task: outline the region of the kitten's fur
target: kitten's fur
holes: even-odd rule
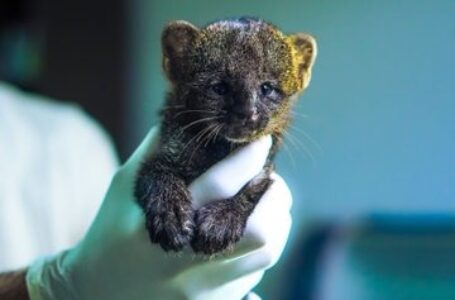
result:
[[[258,201],[272,182],[269,177],[272,167],[271,161],[281,140],[281,136],[290,121],[290,110],[296,98],[296,94],[306,88],[311,78],[311,69],[316,56],[316,44],[314,39],[306,34],[285,35],[272,25],[261,20],[250,18],[220,20],[200,29],[184,21],[171,22],[162,33],[163,68],[172,85],[162,115],[159,150],[146,160],[141,168],[136,181],[135,197],[145,213],[147,227],[151,241],[160,244],[164,250],[178,251],[189,243],[196,252],[212,254],[232,247],[243,234],[247,219],[254,209]],[[273,145],[264,170],[231,199],[216,199],[195,211],[192,207],[188,185],[211,166],[247,143],[269,134],[273,136]]]

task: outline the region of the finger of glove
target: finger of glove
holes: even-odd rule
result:
[[[155,150],[158,144],[159,136],[159,126],[153,126],[147,134],[140,144],[122,167],[123,170],[129,173],[135,174],[141,162],[143,162],[146,157]]]
[[[193,198],[193,205],[197,208],[212,200],[225,199],[232,197],[249,181],[261,171],[266,161],[270,148],[272,144],[272,140],[270,136],[266,136],[258,140],[247,145],[216,164],[203,174],[192,182],[189,188]]]
[[[253,292],[251,292],[247,294],[244,299],[241,300],[262,300],[262,298],[260,296]]]
[[[256,287],[263,277],[265,271],[258,271],[235,279],[229,282],[221,283],[221,286],[218,288],[220,297],[213,299],[230,299],[234,300],[243,299],[250,299],[246,298],[251,294],[251,290]],[[257,298],[250,298],[255,299]]]
[[[187,299],[240,299],[250,292],[260,281],[264,275],[264,271],[257,271],[246,274],[244,273],[232,272],[231,265],[218,261],[213,263],[204,265],[187,271],[174,280],[172,284],[185,295]],[[210,297],[203,297],[204,294]]]
[[[236,246],[234,252],[226,256],[216,257],[208,263],[201,263],[202,267],[210,267],[215,269],[226,277],[233,278],[244,276],[244,275],[267,269],[274,265],[280,256],[287,240],[291,224],[290,208],[292,203],[292,198],[289,190],[285,182],[280,176],[273,174],[274,183],[260,200],[256,208],[248,221],[245,234]]]
[[[276,263],[285,245],[290,229],[292,221],[290,211],[292,204],[292,196],[288,187],[282,177],[273,172],[271,176],[274,182],[260,200],[247,222],[246,230],[244,235],[237,245],[233,255],[238,256],[259,249],[264,257],[263,267],[269,267]]]

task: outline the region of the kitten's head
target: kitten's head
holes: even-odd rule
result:
[[[285,129],[289,119],[290,108],[296,94],[309,85],[312,67],[316,56],[316,42],[310,35],[301,33],[285,35],[272,25],[261,20],[250,18],[241,18],[218,21],[199,29],[185,21],[171,22],[164,30],[162,36],[163,58],[163,67],[173,86],[173,91],[185,109],[194,111],[193,119],[207,118],[203,125],[218,129],[218,134],[233,142],[247,142],[264,135],[280,132]]]

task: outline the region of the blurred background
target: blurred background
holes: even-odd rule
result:
[[[294,222],[289,242],[279,263],[265,275],[256,291],[266,299],[455,299],[455,75],[455,2],[451,0],[427,0],[363,1],[359,0],[195,1],[112,0],[108,1],[66,0],[1,0],[0,12],[0,78],[23,88],[59,99],[78,103],[104,126],[113,138],[121,158],[125,159],[138,144],[150,127],[158,122],[157,111],[162,103],[167,84],[161,70],[160,35],[163,27],[169,20],[184,19],[200,26],[219,18],[247,15],[265,18],[289,33],[301,31],[312,33],[318,41],[319,53],[310,87],[300,99],[290,139],[277,159],[277,169],[289,184],[294,196],[293,217]]]

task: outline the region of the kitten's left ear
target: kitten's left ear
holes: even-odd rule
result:
[[[161,37],[163,57],[163,68],[168,77],[171,81],[175,81],[179,79],[187,68],[186,64],[187,60],[185,57],[190,50],[195,39],[199,33],[199,29],[190,23],[182,20],[169,23],[164,29]]]
[[[295,54],[298,65],[298,72],[302,79],[302,88],[306,88],[309,84],[311,77],[312,68],[316,58],[317,54],[317,44],[315,39],[311,35],[304,33],[297,33],[289,36],[291,43],[296,51]]]

